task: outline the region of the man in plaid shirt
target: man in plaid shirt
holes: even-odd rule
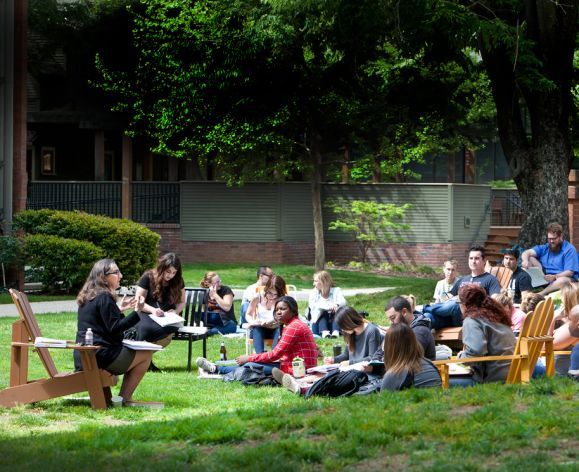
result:
[[[212,373],[225,374],[247,363],[256,363],[264,366],[263,372],[271,376],[273,368],[277,367],[285,373],[293,374],[292,360],[296,357],[303,359],[306,369],[316,366],[318,350],[311,331],[306,324],[299,320],[298,307],[297,303],[292,297],[283,296],[276,303],[274,311],[275,318],[284,325],[281,337],[276,346],[272,351],[249,356],[243,355],[236,358],[237,366],[218,366],[202,358],[197,359],[197,365],[205,372]]]

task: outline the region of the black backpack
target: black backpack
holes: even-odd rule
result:
[[[318,380],[309,388],[305,396],[306,399],[312,396],[324,396],[333,397],[348,396],[352,395],[358,391],[362,385],[368,381],[368,377],[366,373],[356,370],[342,371],[338,370],[334,370]]]

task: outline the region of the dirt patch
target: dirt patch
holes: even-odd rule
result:
[[[396,454],[392,455],[384,455],[363,461],[348,468],[348,470],[370,472],[379,471],[381,472],[385,470],[392,471],[397,471],[408,470],[408,455],[404,454]]]

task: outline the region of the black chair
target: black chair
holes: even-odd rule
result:
[[[207,329],[207,306],[206,302],[208,289],[203,288],[185,288],[186,294],[186,304],[181,316],[185,319],[184,325],[175,335],[173,339],[178,340],[188,341],[188,355],[187,370],[191,371],[192,347],[192,343],[196,341],[202,341],[203,358],[207,356],[206,351]]]

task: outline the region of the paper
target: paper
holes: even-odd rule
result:
[[[538,267],[532,267],[524,269],[531,277],[531,283],[533,288],[534,288],[546,285],[549,283],[545,278],[542,269]]]
[[[471,369],[467,365],[458,363],[450,363],[448,364],[449,368],[449,375],[470,375],[471,373]]]
[[[179,333],[191,334],[202,335],[206,333],[207,333],[207,327],[191,326],[184,326],[179,328]]]
[[[159,351],[163,349],[163,347],[157,344],[152,343],[145,341],[138,341],[125,339],[122,344],[129,349],[138,350],[148,350]]]
[[[177,314],[173,312],[164,312],[164,316],[159,316],[152,314],[149,315],[150,318],[158,324],[163,327],[168,326],[173,326],[182,327],[184,322],[184,318]]]
[[[322,365],[310,368],[305,371],[309,374],[314,373],[321,373],[325,374],[340,368],[340,364],[324,364],[326,365]]]
[[[67,341],[65,340],[56,339],[41,337],[36,337],[34,343],[34,347],[44,347],[63,348],[67,348]]]

